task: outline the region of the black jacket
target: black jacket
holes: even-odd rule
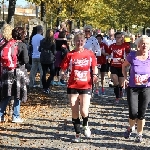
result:
[[[40,57],[40,62],[43,64],[49,64],[54,63],[55,59],[56,49],[55,43],[50,41],[46,41],[45,38],[42,40],[41,40],[39,48],[39,52],[41,52]]]

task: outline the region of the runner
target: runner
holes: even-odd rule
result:
[[[146,35],[144,35],[138,39],[137,44],[137,45],[139,49],[138,51],[131,51],[131,52],[127,57],[126,61],[123,63],[122,67],[122,71],[125,78],[125,81],[123,81],[127,84],[128,82],[127,94],[127,99],[129,107],[129,126],[127,130],[124,135],[125,138],[129,138],[131,134],[131,132],[135,130],[135,125],[137,121],[137,131],[136,142],[140,143],[142,142],[142,138],[143,128],[145,124],[145,116],[146,110],[150,101],[150,75],[150,68],[149,70],[150,62],[150,51],[149,53],[150,45],[150,38]],[[127,80],[127,76],[126,67],[130,66],[131,64],[130,76],[129,81]]]
[[[101,54],[102,54],[101,56],[97,56],[97,62],[98,66],[100,64],[99,72],[101,72],[98,74],[101,74],[101,89],[97,90],[99,89],[96,89],[96,93],[100,95],[104,95],[105,94],[104,87],[105,78],[103,77],[105,77],[105,73],[107,70],[107,63],[106,56],[110,55],[108,53],[108,47],[105,43],[101,42],[103,41],[103,36],[100,34],[99,33],[96,37],[98,41],[101,48]]]
[[[111,74],[114,86],[114,91],[116,98],[116,103],[119,103],[119,99],[122,95],[122,90],[124,78],[122,72],[122,63],[123,63],[126,56],[125,50],[126,46],[122,43],[122,36],[121,32],[116,32],[115,35],[116,43],[115,43],[111,45],[110,45],[109,49],[109,53],[111,56],[112,61],[111,62]]]
[[[112,28],[109,29],[109,34],[108,32],[109,36],[103,39],[103,43],[105,43],[108,47],[113,44],[117,42],[116,41],[114,34],[115,34],[115,30]],[[109,86],[112,87],[113,86],[113,82],[111,78],[110,65],[111,61],[110,63],[110,58],[109,60],[107,55],[106,57],[107,61],[107,70],[106,71],[108,75],[109,79]]]
[[[94,52],[94,54],[95,52],[97,56],[101,56],[101,52],[99,44],[97,39],[93,36],[92,35],[92,27],[89,25],[88,25],[84,27],[84,29],[86,40],[84,47],[85,48]]]
[[[74,41],[75,45],[75,49],[67,54],[67,55],[64,59],[61,65],[61,73],[63,77],[65,70],[69,67],[71,71],[69,81],[68,79],[67,93],[71,104],[72,114],[72,123],[73,123],[76,134],[74,141],[75,142],[79,142],[81,141],[79,111],[79,102],[80,104],[80,112],[82,116],[83,120],[83,128],[84,134],[86,137],[90,137],[91,133],[90,129],[88,125],[88,111],[90,103],[91,93],[91,84],[90,67],[92,67],[93,73],[93,82],[97,82],[98,79],[97,76],[98,71],[97,67],[96,58],[93,52],[84,48],[85,40],[85,36],[83,33],[79,33],[75,35]]]

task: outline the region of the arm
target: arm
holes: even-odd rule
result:
[[[20,56],[22,56],[22,60],[21,61],[25,64],[27,64],[29,61],[28,52],[27,47],[25,43],[20,43],[22,44],[21,47],[21,51],[22,55]]]
[[[122,73],[125,79],[126,81],[127,79],[127,69],[126,68],[131,65],[130,64],[126,59],[125,61],[122,65]]]
[[[56,49],[56,45],[57,44],[53,43],[51,49],[53,54],[55,55],[57,53]]]
[[[96,50],[99,55],[97,56],[101,56],[101,51],[100,46],[97,39],[95,37],[95,41],[93,45],[94,45],[93,53],[94,52],[96,52]]]
[[[41,39],[40,43],[40,47],[39,45],[38,51],[41,52],[41,48],[42,48],[43,41]]]

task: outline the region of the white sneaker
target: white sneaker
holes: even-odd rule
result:
[[[75,139],[73,139],[73,142],[78,143],[79,143],[83,140],[81,140],[81,135],[79,134],[80,135],[75,135]]]
[[[22,123],[24,120],[19,117],[20,118],[13,118],[12,123]]]
[[[84,133],[83,133],[85,137],[90,138],[91,134],[91,132],[89,126],[83,126]]]

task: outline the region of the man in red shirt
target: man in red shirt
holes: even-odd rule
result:
[[[124,78],[122,72],[122,63],[123,63],[126,56],[126,45],[122,43],[122,36],[121,32],[116,32],[115,35],[116,43],[115,43],[111,45],[110,45],[109,49],[109,53],[111,57],[111,74],[114,85],[114,92],[116,96],[116,103],[119,103],[119,99],[121,95],[122,97],[122,90]]]
[[[96,56],[97,60],[98,67],[101,75],[101,90],[98,90],[97,88],[96,93],[103,95],[105,94],[104,89],[104,85],[105,79],[104,81],[105,72],[107,72],[107,61],[106,56],[110,55],[108,53],[108,47],[105,43],[101,42],[103,41],[103,36],[100,34],[99,33],[96,37],[99,43],[101,50],[101,54],[103,55],[99,56]]]

